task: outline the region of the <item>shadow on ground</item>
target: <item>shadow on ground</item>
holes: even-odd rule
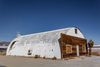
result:
[[[1,67],[5,67],[7,66],[1,65],[0,66]]]

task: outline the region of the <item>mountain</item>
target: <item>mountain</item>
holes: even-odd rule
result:
[[[0,41],[0,46],[8,46],[10,42],[4,41]]]

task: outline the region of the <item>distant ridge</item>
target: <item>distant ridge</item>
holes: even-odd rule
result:
[[[0,46],[8,46],[10,42],[4,41],[0,41]]]

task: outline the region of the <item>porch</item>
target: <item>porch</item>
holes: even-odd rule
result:
[[[68,35],[61,33],[61,38],[59,40],[60,47],[61,53],[61,58],[64,58],[72,56],[76,56],[85,55],[87,52],[87,40],[82,38],[77,37]]]

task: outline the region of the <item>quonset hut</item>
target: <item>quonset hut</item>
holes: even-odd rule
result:
[[[58,59],[64,58],[70,56],[78,56],[83,54],[86,53],[86,40],[84,36],[78,28],[74,27],[69,27],[71,28],[67,28],[55,30],[44,32],[32,34],[19,36],[17,37],[13,40],[12,41],[9,45],[7,49],[7,51],[6,55],[19,56],[32,56],[39,55],[41,57],[51,58],[56,57]]]

